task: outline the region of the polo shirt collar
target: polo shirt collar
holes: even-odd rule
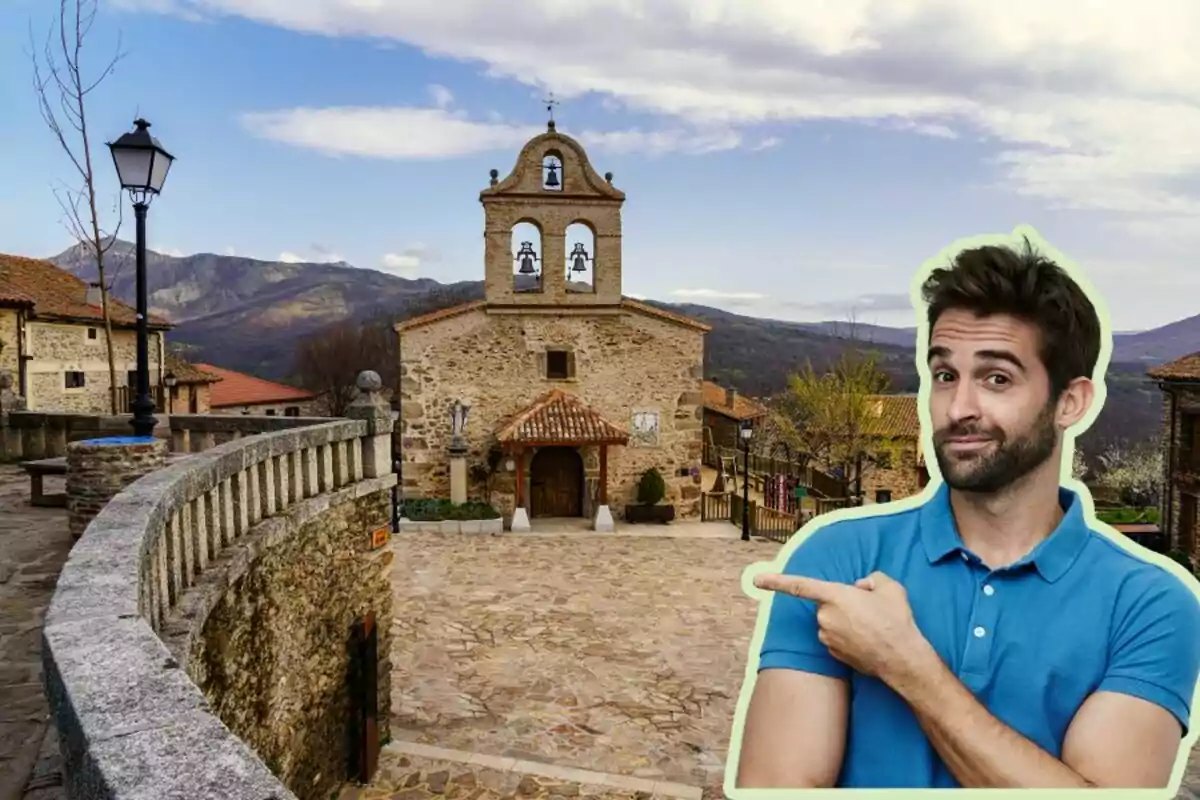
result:
[[[1027,555],[1010,567],[1014,568],[1031,562],[1046,581],[1054,582],[1063,576],[1076,560],[1090,536],[1090,530],[1083,517],[1082,502],[1075,492],[1059,487],[1059,502],[1065,513],[1056,529]],[[957,528],[950,503],[949,487],[941,482],[932,498],[922,506],[920,516],[920,538],[930,563],[936,563],[951,555],[967,552]]]

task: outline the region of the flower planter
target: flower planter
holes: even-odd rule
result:
[[[461,520],[419,521],[401,522],[400,527],[400,533],[438,533],[451,535],[466,534],[472,534],[495,535],[503,532],[503,520],[498,518],[483,520]]]
[[[667,524],[675,519],[675,507],[671,505],[626,505],[625,510],[625,520],[631,524],[644,523],[650,523]]]

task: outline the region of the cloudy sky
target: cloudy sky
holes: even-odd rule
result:
[[[624,291],[670,301],[691,300],[750,314],[795,319],[855,318],[889,325],[911,322],[906,291],[914,268],[958,238],[1031,225],[1085,268],[1106,296],[1118,330],[1151,327],[1200,312],[1200,48],[1200,4],[1192,0],[1008,0],[1003,4],[949,0],[430,0],[103,0],[86,58],[99,68],[121,35],[127,57],[89,100],[95,147],[125,131],[139,112],[179,160],[150,218],[150,245],[165,252],[228,252],[268,259],[327,260],[447,281],[482,277],[482,211],[477,198],[493,167],[507,174],[522,143],[545,127],[544,95],[555,93],[559,128],[587,145],[595,167],[625,191]],[[0,196],[0,251],[50,256],[69,244],[51,188],[71,167],[43,127],[30,85],[29,26],[42,37],[57,0],[8,0],[0,5],[0,141],[6,150]],[[107,153],[99,152],[104,210],[112,209],[116,189]]]

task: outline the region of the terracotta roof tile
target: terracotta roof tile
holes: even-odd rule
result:
[[[586,405],[578,397],[566,393],[559,389],[553,389],[536,399],[532,404],[506,421],[497,431],[498,440],[505,443],[520,444],[625,444],[628,440],[628,434]]]
[[[210,406],[215,408],[285,402],[300,402],[315,399],[315,394],[304,390],[204,363],[193,365],[201,371],[215,376],[221,379],[210,389]]]
[[[760,403],[739,393],[735,397],[732,408],[728,403],[728,397],[726,388],[712,381],[704,381],[702,387],[704,408],[738,421],[757,418],[768,414],[768,409]]]
[[[1165,381],[1187,381],[1200,380],[1200,351],[1183,357],[1171,362],[1151,368],[1147,371],[1147,375],[1153,379]]]
[[[0,296],[14,293],[33,300],[35,317],[76,321],[103,321],[103,314],[99,305],[92,305],[87,302],[88,285],[84,281],[46,260],[0,253]],[[130,327],[136,324],[135,309],[110,296],[110,316],[114,324],[123,327]],[[151,314],[148,321],[154,328],[171,328],[171,323],[164,318]]]
[[[167,371],[174,375],[178,382],[182,384],[215,383],[223,380],[219,376],[202,370],[189,362],[169,354],[166,357],[166,365]]]
[[[894,438],[920,438],[921,432],[918,404],[918,396],[914,394],[886,394],[873,396],[875,415],[868,418],[863,430],[867,435]]]

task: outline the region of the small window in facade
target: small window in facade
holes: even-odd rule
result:
[[[892,452],[885,450],[881,450],[876,455],[876,466],[881,469],[892,469]]]
[[[87,330],[87,340],[92,341],[97,340],[98,336],[97,328],[89,327]]]
[[[553,380],[566,380],[573,377],[573,354],[564,350],[547,350],[546,355],[546,378]]]
[[[290,406],[285,408],[284,415],[290,417],[300,417],[300,411],[299,407],[295,406]]]
[[[276,414],[276,410],[274,409],[267,409],[264,413],[268,416],[275,416]]]
[[[83,388],[85,385],[85,373],[81,371],[67,371],[64,375],[64,388],[69,389]]]
[[[875,503],[887,503],[892,501],[892,492],[889,490],[877,490],[875,494]]]

